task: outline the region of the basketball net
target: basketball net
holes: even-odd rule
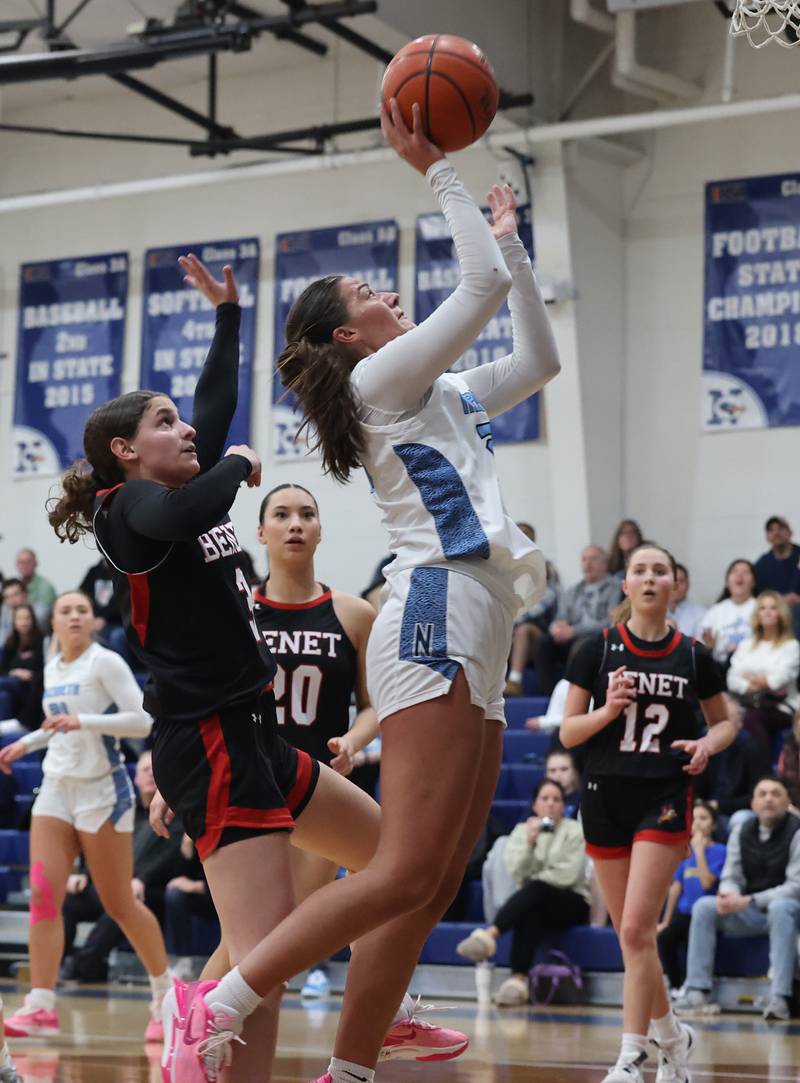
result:
[[[800,44],[800,0],[736,0],[736,7],[733,13],[730,28],[731,35],[736,36],[746,35],[751,45],[760,49],[774,40],[782,47],[790,48]]]

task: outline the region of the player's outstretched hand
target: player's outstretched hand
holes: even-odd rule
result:
[[[418,103],[414,103],[412,110],[413,126],[410,131],[406,125],[396,99],[392,98],[387,105],[382,102],[380,113],[382,131],[387,143],[400,157],[424,176],[432,164],[444,157],[443,152],[430,141],[425,134],[421,109]]]
[[[251,465],[251,470],[246,480],[247,487],[258,487],[261,482],[262,465],[259,457],[255,451],[246,445],[236,445],[228,448],[225,453],[225,457],[235,454],[243,457],[249,461]]]
[[[351,774],[355,766],[354,761],[355,753],[347,736],[333,737],[327,742],[328,750],[335,755],[330,764],[332,769],[345,777]]]
[[[199,258],[191,254],[179,257],[178,261],[185,274],[184,281],[189,285],[198,290],[215,308],[222,303],[238,303],[239,296],[232,267],[228,264],[223,267],[224,281],[220,282],[213,277]]]
[[[11,764],[22,757],[26,754],[26,748],[24,742],[20,739],[4,747],[0,752],[0,770],[3,774],[12,775]]]
[[[492,233],[498,241],[503,237],[516,234],[517,230],[516,200],[513,192],[508,184],[502,186],[495,184],[486,196],[493,218]]]
[[[701,774],[708,767],[709,755],[705,742],[702,738],[698,740],[675,740],[670,747],[685,752],[690,758],[690,762],[682,768],[683,772],[693,775]]]
[[[633,678],[626,674],[626,666],[621,666],[610,675],[608,690],[604,707],[609,722],[613,721],[631,705],[636,699]]]
[[[157,789],[149,808],[149,820],[151,828],[156,835],[168,839],[170,836],[169,826],[174,819],[174,813],[168,806],[165,800]]]

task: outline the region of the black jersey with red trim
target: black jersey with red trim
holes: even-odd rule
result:
[[[295,605],[278,602],[267,597],[265,584],[255,592],[255,619],[276,666],[274,686],[279,732],[290,744],[327,764],[333,757],[326,744],[330,738],[343,735],[349,728],[350,706],[357,677],[357,652],[336,614],[330,589],[323,584],[323,594],[309,602]]]
[[[708,699],[724,690],[724,681],[711,655],[704,646],[674,630],[658,643],[637,638],[624,623],[589,637],[568,664],[566,679],[590,692],[596,709],[605,704],[610,675],[622,666],[634,682],[637,698],[625,711],[586,742],[585,775],[611,775],[660,778],[680,775],[688,760],[684,753],[671,747],[673,741],[695,739],[700,736],[702,723],[698,701]]]
[[[115,593],[129,644],[150,674],[143,705],[155,717],[190,723],[247,700],[271,682],[276,667],[255,622],[251,590],[245,575],[240,546],[228,514],[239,488],[251,471],[251,461],[236,453],[221,459],[237,400],[240,306],[226,302],[217,308],[215,334],[195,392],[192,421],[199,474],[187,483],[174,489],[149,479],[132,479],[97,493],[92,527],[99,547],[111,567]]]

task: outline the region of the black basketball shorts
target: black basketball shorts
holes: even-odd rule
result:
[[[692,787],[688,777],[650,778],[598,775],[585,779],[581,805],[581,815],[587,854],[594,859],[609,859],[629,856],[635,841],[647,841],[670,845],[686,845],[691,835],[692,815]]]
[[[195,843],[201,861],[223,846],[243,839],[290,829],[314,792],[319,775],[319,765],[306,754],[290,747],[277,732],[274,695],[269,691],[256,694],[246,702],[227,707],[193,724],[158,720],[153,749],[153,771],[159,791],[182,823],[185,831]]]

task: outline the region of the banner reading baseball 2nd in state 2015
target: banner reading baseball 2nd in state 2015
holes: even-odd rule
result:
[[[18,341],[13,431],[12,472],[16,478],[55,475],[83,455],[83,431],[87,418],[96,407],[119,394],[124,343],[129,258],[125,252],[101,255],[25,264],[21,266]]]
[[[704,347],[701,413],[703,429],[714,432],[736,429],[800,425],[800,173],[713,182],[706,186]]]
[[[418,216],[416,231],[416,281],[415,316],[418,324],[427,318],[458,285],[460,274],[450,232],[443,214],[436,213]],[[454,371],[467,370],[509,354],[513,347],[512,319],[505,303],[490,321],[475,343],[453,367]],[[535,395],[492,420],[492,432],[496,443],[507,443],[538,440],[540,432],[539,396]],[[533,260],[532,218],[530,205],[519,209],[519,234],[529,254]],[[490,212],[484,209],[484,215],[490,220]]]
[[[215,314],[213,306],[196,290],[184,283],[184,274],[177,261],[179,256],[194,252],[218,281],[223,279],[223,265],[230,264],[234,270],[241,308],[239,385],[238,404],[228,435],[228,445],[250,443],[251,391],[255,345],[260,248],[258,238],[241,239],[150,249],[145,253],[141,362],[141,386],[171,396],[184,420],[191,420],[194,391],[214,334]]]
[[[398,225],[392,219],[336,227],[301,231],[277,235],[276,242],[275,290],[275,359],[279,356],[285,346],[284,325],[292,304],[310,282],[327,275],[344,275],[368,283],[376,292],[396,290],[398,273]],[[302,422],[302,415],[294,409],[295,397],[286,394],[276,366],[273,375],[273,450],[278,459],[286,460],[307,454],[308,448],[304,433],[299,440],[294,439]]]

